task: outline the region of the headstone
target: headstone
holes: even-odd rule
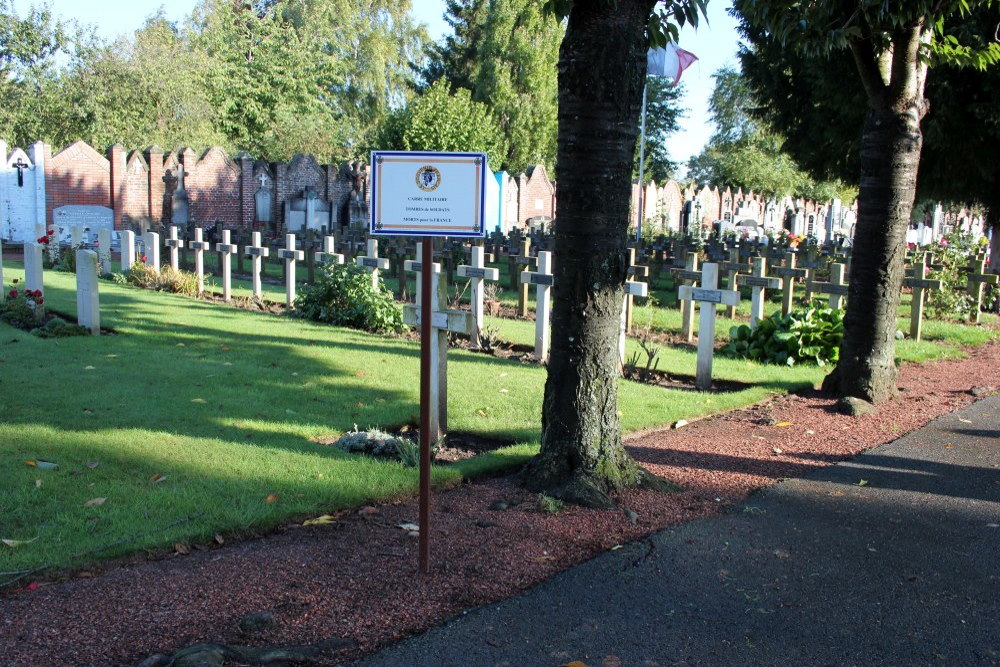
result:
[[[912,340],[920,341],[922,334],[922,324],[926,290],[934,290],[941,289],[943,283],[939,280],[930,280],[925,278],[928,268],[929,253],[922,253],[920,260],[913,263],[913,276],[904,279],[903,284],[912,288],[911,307],[911,321],[910,334]]]
[[[87,329],[94,335],[100,335],[99,285],[98,278],[98,254],[91,250],[80,249],[76,251],[77,297],[77,317],[79,325]]]
[[[273,221],[273,198],[270,192],[265,186],[266,182],[262,174],[262,187],[254,194],[255,204],[255,222],[269,223]]]
[[[252,290],[254,297],[259,298],[262,296],[261,283],[261,268],[262,258],[269,256],[269,248],[261,244],[261,233],[256,231],[251,233],[251,244],[244,249],[244,254],[252,258],[251,260]]]
[[[538,255],[538,272],[522,271],[520,281],[523,286],[536,285],[536,321],[535,360],[544,363],[548,360],[551,304],[551,289],[555,279],[552,273],[552,253],[548,251],[540,251]]]
[[[120,246],[120,260],[122,273],[128,273],[136,261],[136,243],[135,232],[131,230],[124,230],[120,232],[121,241]]]
[[[766,259],[762,257],[754,258],[752,272],[750,276],[741,275],[736,278],[739,285],[751,286],[752,298],[751,304],[750,323],[751,329],[755,329],[764,317],[764,308],[766,301],[766,289],[779,289],[782,285],[782,279],[766,276]]]
[[[293,232],[297,231],[302,232],[312,230],[325,233],[331,230],[331,206],[329,202],[319,197],[317,192],[311,187],[306,187],[298,197],[290,198],[285,201],[284,208],[286,229]]]
[[[471,251],[471,265],[461,265],[457,267],[458,275],[471,280],[471,307],[473,315],[472,330],[470,334],[471,345],[475,350],[481,346],[480,337],[484,324],[484,293],[483,280],[499,281],[499,269],[485,267],[485,249],[481,246],[472,246]]]
[[[70,234],[70,247],[74,249],[79,248],[84,244],[84,229],[80,226],[74,226],[69,228]]]
[[[181,225],[185,226],[190,222],[189,209],[188,194],[184,186],[184,178],[186,174],[184,170],[184,165],[179,164],[176,169],[176,176],[177,182],[176,187],[171,196],[171,222],[176,225]]]
[[[378,241],[375,239],[369,239],[367,243],[367,256],[356,257],[356,264],[369,270],[371,277],[371,284],[373,289],[377,289],[379,282],[379,270],[387,270],[389,267],[389,259],[378,256]]]
[[[178,229],[176,225],[169,226],[169,236],[164,243],[170,250],[170,265],[174,271],[179,271],[179,249],[184,247],[184,241],[178,238]]]
[[[204,252],[211,249],[211,243],[207,241],[203,240],[203,230],[200,226],[193,229],[194,239],[187,244],[194,251],[195,257],[195,271],[197,279],[197,294],[200,295],[204,292]]]
[[[160,236],[157,232],[148,231],[144,236],[144,250],[146,257],[146,264],[151,267],[157,274],[160,270]]]
[[[97,248],[100,274],[110,274],[112,271],[111,266],[112,246],[112,235],[111,230],[102,227],[98,232]]]
[[[966,271],[967,275],[967,292],[972,296],[973,304],[969,319],[975,323],[979,323],[981,313],[984,289],[984,285],[989,284],[995,285],[999,282],[997,274],[986,274],[986,260],[984,256],[974,256],[970,261]]]
[[[294,303],[296,296],[295,284],[296,280],[296,261],[304,260],[304,252],[296,249],[296,238],[295,234],[290,233],[286,235],[286,247],[278,250],[278,257],[285,260],[286,278],[286,306],[290,309],[294,307]]]
[[[848,284],[844,281],[845,268],[844,264],[838,263],[832,263],[830,266],[830,283],[818,282],[811,282],[809,285],[809,291],[829,295],[829,307],[833,309],[839,309],[843,307],[843,302],[848,293]]]
[[[740,295],[737,290],[718,290],[718,264],[706,263],[703,267],[699,282],[701,287],[683,285],[678,288],[678,299],[692,303],[699,302],[700,314],[696,368],[696,388],[706,392],[711,389],[712,367],[715,333],[716,304],[725,304],[735,308],[740,303]]]
[[[52,216],[52,222],[55,229],[60,230],[60,235],[57,241],[63,243],[70,243],[73,248],[85,243],[92,243],[98,240],[99,229],[114,230],[114,213],[113,209],[101,206],[91,205],[67,205],[54,208]]]
[[[24,256],[25,288],[29,290],[41,290],[44,294],[43,275],[43,250],[42,245],[34,241],[29,241],[24,243]]]

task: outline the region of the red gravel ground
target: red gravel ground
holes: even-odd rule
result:
[[[331,638],[354,640],[354,648],[325,655],[328,665],[372,651],[471,607],[506,598],[622,542],[638,539],[656,529],[713,514],[784,477],[794,477],[892,440],[938,416],[972,403],[971,387],[1000,386],[1000,343],[969,351],[969,359],[907,366],[902,371],[900,396],[865,417],[851,418],[834,413],[831,400],[817,395],[787,396],[676,429],[641,434],[628,440],[631,453],[654,472],[682,484],[684,492],[670,495],[630,490],[618,499],[636,515],[634,523],[624,511],[596,511],[570,507],[554,515],[538,510],[538,500],[507,477],[469,484],[437,495],[432,516],[432,574],[416,574],[416,540],[396,525],[417,517],[415,500],[344,514],[332,526],[290,527],[272,536],[152,562],[114,564],[93,576],[4,593],[0,600],[0,663],[7,665],[133,665],[154,652],[171,653],[195,641],[262,646],[308,644]],[[236,624],[244,614],[273,611],[276,627],[252,636],[242,635]]]

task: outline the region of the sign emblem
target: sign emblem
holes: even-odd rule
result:
[[[441,174],[439,170],[433,166],[427,165],[418,169],[416,176],[416,183],[419,188],[426,192],[431,192],[438,188],[441,183]]]

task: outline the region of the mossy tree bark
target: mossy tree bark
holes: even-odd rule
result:
[[[670,486],[647,473],[625,451],[621,440],[618,407],[618,335],[626,269],[625,257],[633,159],[637,136],[647,45],[645,27],[654,3],[648,0],[620,0],[616,3],[576,0],[571,11],[559,58],[559,123],[557,160],[559,211],[555,224],[554,287],[551,352],[543,404],[541,451],[524,472],[527,487],[594,508],[614,506],[609,494],[628,485]]]

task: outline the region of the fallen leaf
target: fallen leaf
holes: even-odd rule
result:
[[[90,365],[84,367],[84,370],[94,370],[95,368],[94,366]]]
[[[201,398],[195,398],[191,400],[191,402],[196,403],[204,404],[208,402],[205,399]]]
[[[326,525],[330,524],[335,523],[336,520],[334,516],[327,514],[325,514],[318,517],[304,521],[302,525],[305,526],[322,525]]]
[[[222,346],[221,349],[222,352],[227,352],[231,350],[231,348],[226,346]]]
[[[99,467],[101,462],[97,461],[90,461],[86,463],[86,467],[90,469],[95,469]]]
[[[279,497],[278,493],[270,493],[265,497],[264,502],[269,503],[274,503],[278,501]]]
[[[615,545],[609,550],[614,551],[619,550],[623,548],[623,545],[617,544],[619,545]]]
[[[84,415],[85,414],[91,415],[95,413],[94,412],[93,410],[88,408],[84,408],[83,411]]]
[[[945,446],[946,449],[951,449],[955,448],[955,445],[951,443],[947,443]]]
[[[869,484],[868,480],[861,479],[857,484],[860,487],[868,486]]]
[[[183,343],[179,343],[175,346],[180,347],[185,347],[187,346]]]
[[[785,550],[778,549],[773,552],[776,557],[782,559],[789,558],[790,556],[789,552]]]
[[[972,423],[972,420],[969,420],[959,417],[958,420],[959,421],[963,423]]]
[[[397,525],[397,527],[403,530],[410,531],[414,531],[419,532],[419,526],[415,523],[410,522],[406,522]]]
[[[783,422],[779,422],[775,424],[775,427],[787,427],[792,425],[792,422],[788,422],[787,421]]]
[[[0,543],[1,542],[9,547],[14,548],[20,547],[31,543],[35,541],[40,537],[37,536],[29,540],[5,539],[0,539]]]
[[[676,429],[682,428],[682,427],[687,425],[688,424],[687,420],[681,419],[679,420],[678,420],[672,424],[671,428]]]
[[[807,430],[806,429],[805,434],[810,435],[814,434],[816,432],[812,430]]]
[[[159,483],[167,479],[167,476],[159,473],[154,473],[149,479],[149,483],[154,484]]]
[[[505,393],[503,394],[509,393],[509,390],[505,388],[501,388],[499,391],[501,393]]]
[[[107,498],[102,497],[98,497],[90,500],[84,503],[84,507],[95,507],[100,506],[104,504]]]
[[[119,356],[116,354],[108,354],[104,356],[107,358],[116,358]]]
[[[547,562],[554,561],[555,557],[551,555],[544,555],[542,556],[532,557],[531,561],[532,560],[536,562]]]
[[[221,546],[225,544],[225,540],[221,534],[215,534],[214,539],[214,540],[217,544]]]
[[[357,377],[362,377],[366,376],[366,373],[363,371],[359,371],[355,373],[356,378]]]
[[[840,491],[834,491],[829,493],[830,496],[837,497],[842,497],[846,495],[844,492]]]
[[[38,582],[31,582],[26,586],[24,590],[28,591],[32,591],[37,590],[40,586]]]
[[[230,362],[224,362],[224,366],[231,366],[234,365]]]
[[[783,450],[777,447],[773,447],[775,448],[772,448],[772,452],[776,455],[779,455],[783,453]]]
[[[41,488],[42,486],[42,480],[40,479],[36,479],[35,482],[35,487],[37,488]]]
[[[190,553],[190,547],[183,543],[177,542],[174,546],[174,551],[179,554],[186,555]]]

